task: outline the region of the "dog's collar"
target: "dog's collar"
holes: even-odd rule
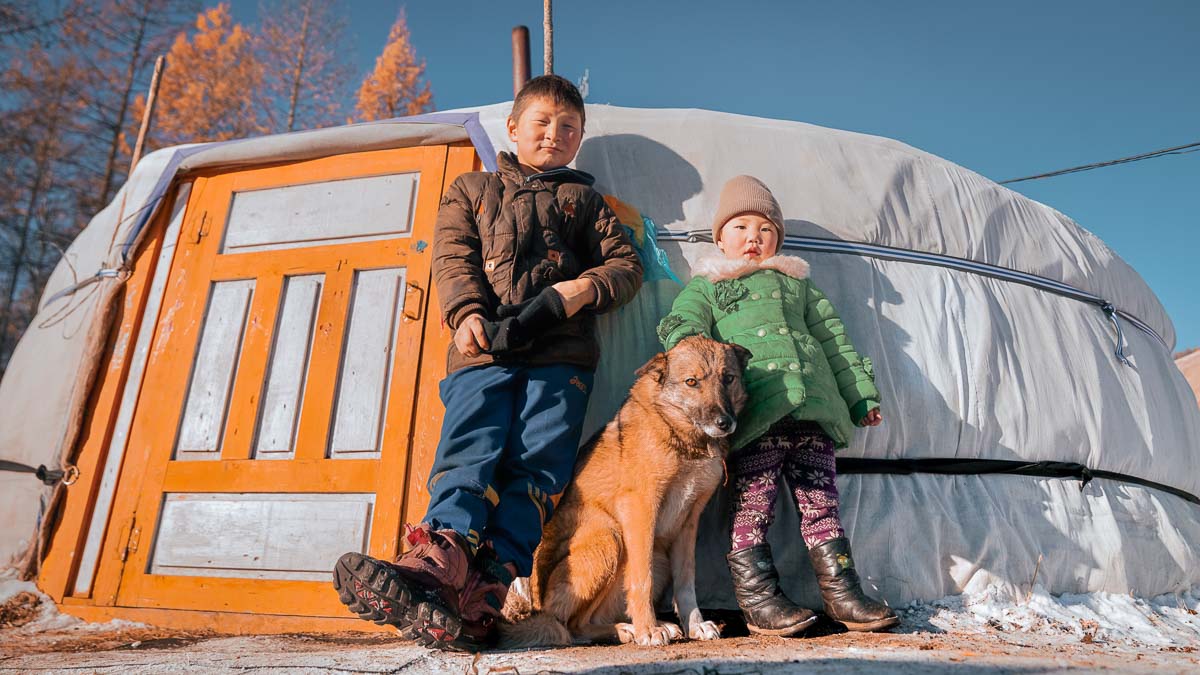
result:
[[[771,269],[797,279],[804,279],[808,277],[810,268],[808,262],[798,256],[776,255],[758,262],[750,260],[737,260],[714,256],[703,258],[692,267],[694,276],[703,276],[713,282],[729,279],[735,279],[747,276],[762,269]]]

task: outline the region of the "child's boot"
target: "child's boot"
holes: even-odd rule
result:
[[[346,553],[337,562],[334,572],[334,584],[339,593],[339,599],[362,619],[396,626],[404,637],[426,646],[444,648],[460,634],[459,593],[466,581],[470,557],[467,541],[454,530],[432,530],[427,523],[408,530],[407,539],[411,548],[391,563],[355,552]]]
[[[460,599],[462,626],[457,639],[451,643],[451,648],[467,651],[480,651],[495,646],[498,635],[498,624],[508,591],[516,576],[516,567],[511,563],[501,564],[490,546],[484,545],[479,550],[471,565]]]
[[[842,624],[852,631],[879,631],[899,625],[900,620],[891,608],[867,596],[863,591],[851,555],[848,539],[840,537],[809,548],[809,553],[823,599],[825,613],[833,620]]]
[[[793,635],[802,631],[817,620],[814,613],[791,602],[779,587],[779,576],[773,563],[770,546],[764,543],[727,554],[727,560],[731,574],[736,598],[750,631],[758,634],[782,636]]]
[[[547,288],[530,300],[516,305],[504,305],[498,308],[499,321],[485,321],[483,327],[489,343],[488,353],[499,354],[526,346],[545,331],[558,325],[567,318],[561,295],[552,288]]]

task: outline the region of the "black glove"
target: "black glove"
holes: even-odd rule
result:
[[[489,342],[489,348],[485,351],[490,354],[499,354],[526,346],[541,334],[566,320],[567,316],[561,297],[557,291],[552,288],[546,288],[536,297],[523,303],[499,306],[496,313],[500,318],[496,321],[483,321],[483,327]]]

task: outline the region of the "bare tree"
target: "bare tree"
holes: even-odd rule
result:
[[[5,186],[0,204],[0,366],[6,365],[20,332],[36,311],[35,298],[57,258],[49,243],[53,235],[60,232],[75,233],[72,221],[77,204],[75,192],[64,186],[63,176],[70,173],[73,155],[79,150],[81,139],[74,122],[83,106],[72,89],[81,67],[71,56],[58,58],[34,44],[19,58],[10,61],[3,75],[7,96],[1,124],[6,141],[0,162],[4,168]]]
[[[4,185],[0,187],[0,372],[4,367],[21,331],[36,312],[37,297],[64,249],[95,212],[107,202],[125,177],[120,155],[124,145],[123,132],[129,118],[132,95],[144,84],[148,64],[171,36],[186,25],[178,8],[195,5],[194,0],[119,0],[16,3],[0,0],[0,138],[0,170]]]
[[[280,132],[331,125],[341,120],[343,103],[350,93],[347,87],[352,71],[347,58],[349,50],[345,43],[345,24],[340,3],[331,3],[318,0],[287,0],[282,3],[262,7],[258,43],[259,59],[262,64],[266,91],[271,99],[269,106],[272,130]]]

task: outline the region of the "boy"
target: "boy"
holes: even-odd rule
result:
[[[507,591],[515,577],[530,575],[534,547],[572,473],[598,353],[592,316],[629,302],[641,285],[642,267],[630,240],[585,173],[566,168],[579,150],[586,116],[581,95],[567,79],[548,74],[531,80],[516,96],[506,129],[518,152],[498,154],[498,171],[469,173],[456,179],[441,202],[434,238],[433,266],[444,322],[455,331],[440,392],[447,411],[429,482],[430,504],[421,525],[410,529],[406,537],[412,548],[391,564],[351,551],[338,560],[334,582],[341,600],[364,619],[398,626],[403,636],[437,648],[477,649],[491,645]]]

